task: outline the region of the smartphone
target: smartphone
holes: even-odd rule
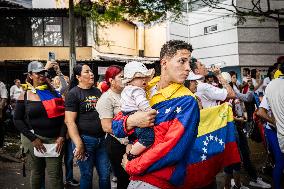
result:
[[[55,53],[53,52],[49,52],[48,56],[48,60],[52,62],[55,62]]]

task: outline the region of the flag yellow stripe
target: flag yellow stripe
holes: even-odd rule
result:
[[[205,135],[214,131],[222,128],[226,126],[228,122],[232,122],[233,120],[233,113],[231,107],[226,103],[222,104],[222,105],[204,109],[200,111],[200,121],[198,129],[198,137],[204,135]]]
[[[151,96],[151,88],[155,87],[160,80],[160,77],[155,77],[149,82],[146,90],[147,94],[147,99],[148,97],[151,106],[157,104],[166,100],[170,100],[176,98],[184,96],[191,96],[195,97],[195,95],[187,88],[182,84],[174,83],[170,84],[170,85],[163,89],[158,90],[155,95]]]
[[[172,95],[167,98],[166,98],[161,94],[157,94],[152,97],[149,102],[150,102],[151,107],[152,106],[161,102],[166,101],[164,100],[169,100],[180,97],[185,96],[193,96],[189,89],[183,86],[179,87],[177,91]]]

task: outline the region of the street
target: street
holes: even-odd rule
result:
[[[26,177],[23,177],[23,173],[22,169],[23,165],[19,160],[14,157],[17,156],[17,148],[19,148],[19,142],[18,137],[13,136],[6,138],[5,147],[0,153],[0,189],[25,189],[29,188],[29,181],[30,173],[28,163],[26,163]],[[266,155],[264,151],[263,145],[261,144],[254,143],[250,141],[250,149],[252,149],[251,157],[255,165],[259,171],[263,165],[263,162],[265,162]],[[218,189],[223,187],[224,177],[224,173],[220,172],[217,177],[217,181]],[[247,186],[249,181],[247,174],[242,170],[241,174],[243,183]],[[80,175],[79,170],[76,164],[74,164],[74,178],[79,181]],[[96,170],[94,170],[93,183],[93,188],[98,189],[98,182]],[[271,176],[265,175],[261,175],[264,180],[270,183],[272,182]],[[48,180],[48,175],[46,178],[46,189],[51,189]],[[112,182],[112,189],[116,189],[116,183]],[[80,187],[75,187],[65,186],[65,188],[78,188]],[[64,172],[64,166],[63,169]],[[249,187],[252,188],[254,187]]]

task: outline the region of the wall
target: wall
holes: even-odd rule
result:
[[[184,12],[181,18],[177,20],[173,20],[168,23],[168,33],[167,40],[182,40],[188,42],[189,42],[189,38],[190,34],[188,26],[189,22],[188,15],[185,13]]]
[[[204,7],[189,13],[190,37],[190,42],[193,46],[194,51],[192,55],[198,58],[204,63],[208,65],[220,62],[225,62],[226,66],[236,66],[239,64],[238,49],[238,41],[237,28],[233,25],[236,23],[236,19],[234,17],[228,16],[230,13],[224,10],[214,10]],[[213,26],[217,24],[217,30],[205,34],[204,28],[209,26]]]
[[[145,57],[159,57],[160,55],[160,51],[162,46],[166,41],[166,37],[167,37],[166,33],[167,27],[166,23],[159,23],[161,24],[156,24],[150,27],[146,27],[145,30],[145,49],[144,53]]]
[[[69,47],[0,47],[0,61],[11,60],[47,60],[48,56],[48,52],[52,51],[53,52],[55,53],[57,61],[58,60],[69,60]],[[92,51],[91,47],[76,47],[76,59],[79,60],[91,60],[92,58]]]
[[[126,22],[120,22],[120,23],[109,25],[106,27],[97,27],[97,33],[99,41],[100,42],[95,44],[97,44],[96,49],[101,53],[111,53],[123,55],[127,55],[136,56],[138,55],[137,44],[137,27],[133,24]],[[89,34],[87,35],[93,35],[91,34],[93,33]]]
[[[279,31],[278,24],[275,20],[266,18],[264,22],[259,20],[259,18],[250,17],[243,25],[238,26],[239,51],[240,59],[240,65],[245,66],[257,65],[258,66],[269,66],[276,62],[277,57],[284,54],[284,42],[280,42],[279,35]],[[284,1],[270,0],[272,8],[284,7]],[[250,7],[250,1],[240,0],[237,2],[237,6],[246,7]],[[264,11],[266,8],[266,0],[261,0],[261,5]]]

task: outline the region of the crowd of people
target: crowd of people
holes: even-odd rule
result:
[[[183,41],[177,40],[171,40],[164,44],[160,52],[159,73],[155,73],[155,69],[148,69],[143,63],[134,61],[127,63],[125,67],[114,65],[107,68],[103,82],[97,85],[92,69],[86,64],[77,64],[70,79],[62,74],[58,63],[47,61],[45,67],[41,62],[35,61],[30,62],[27,69],[25,84],[21,84],[20,79],[15,79],[14,84],[10,90],[10,102],[14,123],[21,134],[22,145],[25,152],[29,154],[31,165],[30,187],[36,189],[45,187],[45,169],[52,188],[63,188],[65,184],[85,189],[92,188],[94,166],[98,174],[99,188],[111,189],[111,171],[118,189],[124,189],[189,188],[186,181],[191,179],[187,171],[186,157],[190,156],[193,144],[198,134],[199,119],[201,110],[218,106],[227,102],[232,108],[236,139],[241,161],[225,166],[223,170],[225,174],[224,189],[237,188],[244,189],[252,187],[281,189],[281,179],[284,168],[284,77],[284,62],[277,63],[269,67],[267,77],[262,79],[258,69],[244,68],[241,79],[234,70],[227,72],[221,72],[220,68],[213,66],[209,69],[198,59],[191,56],[193,49],[191,45]],[[254,132],[260,132],[259,136],[272,160],[270,162],[273,166],[273,183],[267,183],[261,177],[251,159],[248,138]],[[0,81],[0,119],[2,119],[2,110],[7,103],[8,93],[4,84]],[[212,189],[217,188],[216,179],[212,179],[203,185],[189,187],[195,188]],[[75,180],[73,176],[73,158],[80,168],[80,181]],[[251,180],[244,184],[240,173],[242,166]],[[4,134],[1,130],[0,147],[3,147]],[[62,168],[63,155],[66,175],[64,180]],[[56,74],[51,78],[51,70]],[[186,117],[182,116],[181,112],[185,112]],[[164,116],[161,112],[169,115]]]

